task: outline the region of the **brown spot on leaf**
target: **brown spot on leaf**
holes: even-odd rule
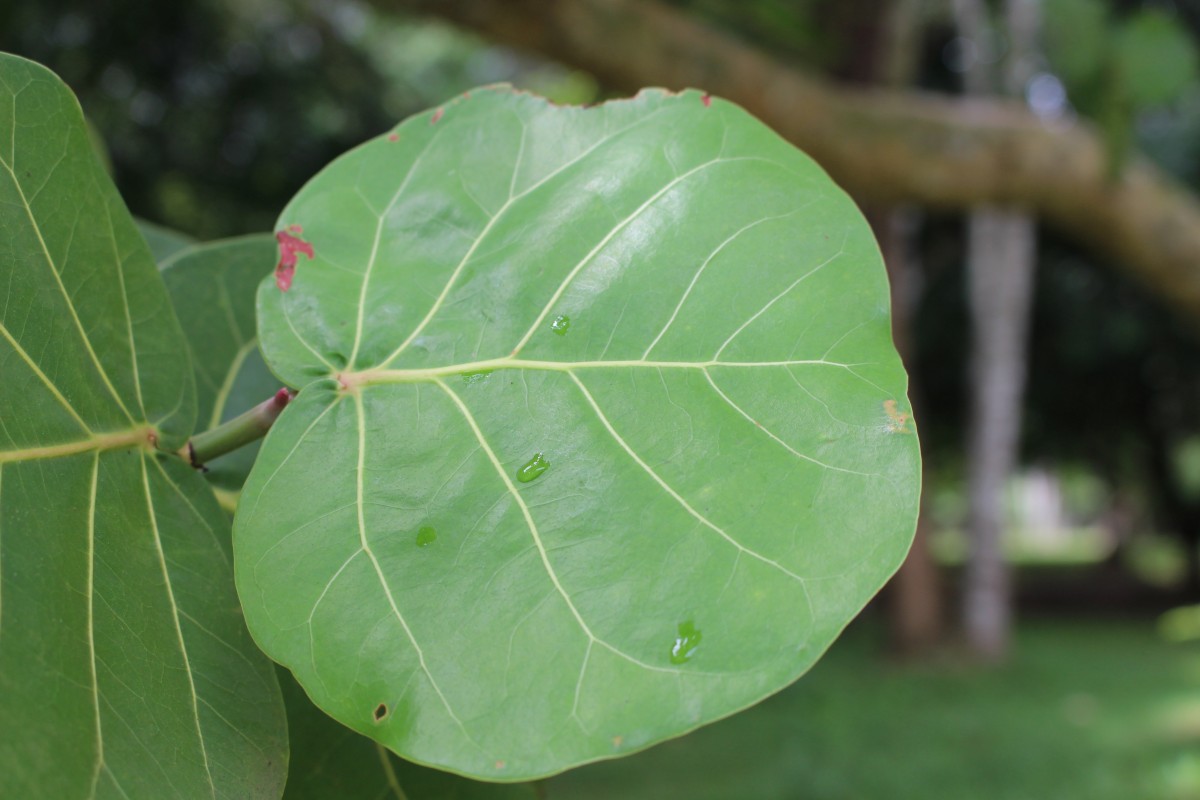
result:
[[[622,745],[623,741],[623,737],[619,735],[612,737],[612,745],[614,748],[618,748]]]
[[[431,124],[436,124],[443,117],[444,113],[444,108],[438,108],[433,114],[431,118]]]
[[[889,399],[884,402],[883,407],[889,419],[889,423],[888,427],[890,431],[898,433],[909,433],[913,432],[909,424],[912,419],[911,412],[901,411],[895,399]]]
[[[710,94],[706,93],[702,95],[701,100],[705,107],[711,107],[712,98]]]
[[[304,254],[310,261],[314,256],[314,251],[311,244],[294,235],[303,231],[299,225],[293,225],[275,234],[279,248],[279,260],[275,272],[276,284],[281,291],[288,291],[292,282],[299,254]]]
[[[399,134],[395,133],[391,133],[388,137],[388,141],[395,142],[399,141]]]
[[[494,768],[498,770],[505,768],[506,762],[502,760],[497,760],[494,764]]]
[[[380,703],[374,711],[373,716],[376,723],[380,722],[388,715],[388,709],[385,703]]]

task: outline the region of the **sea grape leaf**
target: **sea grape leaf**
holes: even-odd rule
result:
[[[211,429],[272,396],[282,386],[264,364],[258,346],[255,315],[255,289],[263,277],[271,272],[275,261],[274,239],[268,234],[239,237],[188,247],[159,265],[190,350],[195,373],[199,430]],[[208,462],[206,475],[225,505],[234,502],[259,450],[257,442]]]
[[[274,672],[248,636],[234,592],[228,522],[199,476],[171,452],[184,443],[192,428],[196,405],[186,347],[149,251],[90,147],[79,107],[69,90],[47,70],[16,56],[0,55],[0,395],[0,798],[263,798],[280,796],[286,771],[286,724]]]
[[[555,107],[541,99],[496,86],[471,92],[343,155],[302,188],[278,220],[283,278],[265,279],[258,293],[260,338],[270,368],[301,391],[270,432],[243,492],[234,533],[238,585],[251,631],[268,654],[291,669],[319,707],[411,760],[486,779],[519,780],[638,750],[751,705],[802,675],[900,563],[912,538],[919,490],[919,456],[903,371],[890,339],[888,289],[877,246],[856,207],[815,164],[738,107],[700,93],[651,91],[589,109]]]
[[[278,677],[286,705],[292,758],[284,800],[376,800],[380,798],[411,800],[534,800],[538,796],[531,784],[484,783],[403,761],[378,743],[339,724],[315,706],[287,670],[278,667]]]
[[[196,240],[178,231],[141,219],[135,219],[135,224],[149,247],[154,259],[161,269],[167,265],[172,257],[196,245]]]

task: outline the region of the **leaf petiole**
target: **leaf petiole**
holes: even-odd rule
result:
[[[240,415],[212,429],[196,435],[179,451],[179,455],[197,469],[203,469],[206,462],[238,449],[263,437],[295,394],[291,389],[281,388],[273,396]]]

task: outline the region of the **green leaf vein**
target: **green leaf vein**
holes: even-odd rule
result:
[[[135,422],[133,417],[125,405],[95,351],[63,282],[60,274],[43,236],[40,226],[15,172],[15,144],[13,164],[0,160],[11,178],[13,185],[21,199],[23,208],[36,235],[47,265],[62,296],[78,334],[87,352],[99,375],[115,401],[130,422]],[[121,263],[117,260],[117,273],[122,276],[122,297],[127,301],[125,297]],[[13,135],[15,142],[15,126],[16,116],[14,112]],[[132,351],[134,343],[131,337],[130,345]]]
[[[172,620],[177,637],[180,652],[183,659],[192,703],[192,710],[199,744],[211,797],[215,800],[216,790],[212,775],[206,742],[199,715],[199,699],[195,684],[195,680],[180,622],[180,610],[174,596],[171,577],[168,568],[149,482],[149,474],[146,462],[147,456],[143,455],[141,462],[143,492],[145,492],[151,531],[153,535],[157,554],[172,614]]]

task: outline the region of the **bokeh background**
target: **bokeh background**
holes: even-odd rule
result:
[[[1200,68],[1200,5],[1191,0],[476,0],[12,0],[0,5],[0,48],[46,63],[76,91],[134,214],[202,240],[272,229],[276,214],[302,183],[338,154],[414,113],[476,85],[506,81],[567,103],[593,103],[643,85],[709,87],[758,112],[817,158],[872,126],[872,156],[889,168],[865,177],[832,156],[826,166],[849,187],[878,231],[893,281],[897,340],[910,369],[928,474],[918,540],[905,568],[808,677],[755,709],[629,759],[587,767],[544,783],[539,790],[551,798],[1200,798],[1200,319],[1193,286],[1200,277]],[[1005,164],[1052,144],[1041,180],[1005,184]],[[979,168],[935,181],[953,147],[977,148]],[[1113,243],[1118,222],[1146,216],[1142,236]]]

